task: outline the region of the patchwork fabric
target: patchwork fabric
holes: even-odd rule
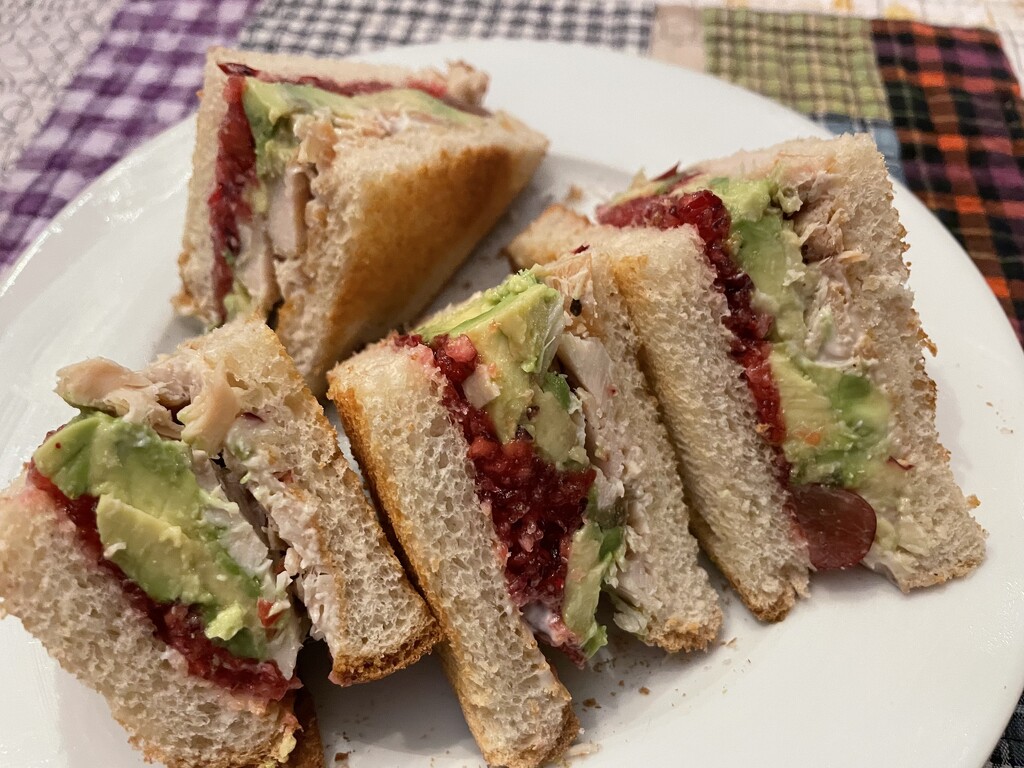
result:
[[[145,140],[179,120],[196,108],[196,91],[201,85],[205,51],[209,46],[234,40],[256,0],[132,0],[121,7],[104,39],[68,85],[42,129],[26,147],[16,164],[0,181],[0,269],[13,262],[33,237],[93,179]]]
[[[256,17],[244,30],[241,41],[243,47],[273,52],[300,53],[315,55],[341,55],[388,46],[433,42],[448,39],[501,37],[586,43],[639,53],[646,53],[655,6],[620,0],[614,3],[597,0],[480,0],[455,4],[444,0],[357,0],[351,3],[332,0],[265,0]]]
[[[17,159],[23,146],[28,143],[48,116],[55,102],[89,54],[99,45],[121,3],[115,0],[76,0],[75,4],[60,0],[6,0],[0,3],[0,57],[2,64],[0,80],[0,177]]]
[[[844,115],[853,118],[888,121],[890,117],[884,89],[875,64],[870,21],[858,18],[816,15],[771,13],[714,8],[703,10],[705,65],[708,72],[725,78],[808,115]]]
[[[858,18],[802,14],[770,13],[707,7],[701,14],[706,71],[762,94],[808,116],[834,133],[870,132],[884,155],[890,172],[895,178],[903,180],[898,148],[899,143],[892,128],[886,93],[875,60],[870,21]]]
[[[1024,311],[1024,108],[1020,89],[995,33],[985,30],[934,27],[917,23],[879,20],[872,23],[874,42],[909,186],[958,238],[989,283],[1023,342]]]

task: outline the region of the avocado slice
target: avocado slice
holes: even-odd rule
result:
[[[203,519],[203,511],[211,506],[224,506],[201,489],[192,469],[190,449],[180,442],[165,440],[148,426],[133,423],[99,412],[87,412],[48,438],[32,457],[38,470],[70,498],[88,495],[97,497],[97,527],[105,555],[157,603],[177,602],[202,608],[207,634],[237,655],[266,661],[268,650],[268,634],[259,617],[258,601],[261,597],[272,600],[279,597],[233,560],[220,540],[223,532]],[[274,625],[279,630],[299,621],[290,609]]]
[[[501,284],[433,318],[415,331],[428,343],[442,333],[454,338],[464,334],[472,341],[477,352],[478,364],[484,366],[501,393],[483,407],[493,421],[498,438],[505,444],[513,439],[530,406],[539,405],[545,408],[543,417],[539,410],[529,420],[533,427],[535,439],[547,446],[552,457],[568,452],[557,446],[570,444],[568,433],[571,429],[573,445],[577,442],[575,429],[567,415],[568,406],[561,409],[558,395],[565,396],[569,388],[551,384],[559,393],[546,396],[543,385],[554,355],[558,337],[564,326],[561,294],[538,280],[532,273],[524,271],[508,278]],[[551,421],[558,421],[561,426],[552,426]]]
[[[444,122],[456,124],[466,124],[481,118],[457,109],[420,90],[411,88],[394,88],[374,93],[351,96],[344,96],[310,85],[282,82],[266,82],[254,77],[246,77],[243,98],[243,105],[254,141],[257,160],[257,175],[261,177],[280,175],[294,156],[299,142],[294,135],[292,117],[325,109],[340,118],[351,118],[367,111],[401,111],[425,114]]]
[[[582,653],[587,659],[607,643],[607,629],[596,621],[596,613],[602,586],[613,572],[624,554],[625,544],[624,529],[620,527],[604,529],[593,520],[588,520],[573,536],[569,557],[562,608],[562,617],[566,626],[579,640]]]
[[[799,291],[800,283],[806,271],[799,245],[791,226],[783,220],[782,211],[772,205],[777,186],[770,179],[746,180],[719,178],[709,182],[710,189],[722,199],[732,218],[730,242],[733,257],[754,283],[756,290],[753,301],[755,308],[774,316],[772,339],[776,341],[805,339],[807,331],[804,316],[804,300]]]

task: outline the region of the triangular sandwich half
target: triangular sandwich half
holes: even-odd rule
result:
[[[863,565],[886,574],[904,591],[968,574],[983,560],[985,533],[968,512],[972,505],[956,484],[935,427],[935,385],[925,372],[922,350],[927,346],[907,283],[903,238],[884,162],[868,136],[847,136],[831,140],[807,139],[725,158],[639,182],[598,210],[599,226],[557,205],[549,210],[508,249],[519,266],[546,262],[564,250],[588,243],[593,254],[608,246],[620,250],[608,262],[642,342],[645,369],[658,396],[680,460],[698,539],[755,614],[766,620],[782,619],[807,588],[809,570]]]
[[[546,139],[506,113],[490,113],[481,106],[488,76],[460,62],[443,73],[343,60],[333,61],[214,48],[207,57],[180,267],[183,285],[174,305],[213,327],[234,316],[252,314],[271,323],[315,393],[323,393],[325,372],[338,358],[420,312],[527,183],[546,151]]]

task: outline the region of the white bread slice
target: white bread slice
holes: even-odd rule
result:
[[[893,444],[909,465],[898,514],[892,522],[902,535],[915,540],[917,552],[887,550],[875,543],[863,563],[886,574],[903,590],[939,583],[968,573],[984,559],[984,532],[968,513],[969,506],[951,473],[947,452],[939,443],[935,425],[935,386],[924,370],[922,347],[928,345],[906,283],[908,271],[902,259],[904,233],[892,204],[892,192],[882,159],[868,136],[845,137],[832,140],[807,139],[697,165],[708,176],[760,177],[771,171],[800,192],[805,204],[793,220],[799,234],[808,234],[812,246],[826,254],[848,252],[843,274],[851,287],[851,308],[866,324],[865,353],[875,360],[867,375],[890,402]],[[620,232],[633,241],[634,256],[613,260],[613,270],[643,342],[645,363],[681,458],[691,503],[701,515],[693,520],[698,537],[756,614],[768,619],[785,607],[785,601],[770,611],[764,601],[750,601],[737,581],[746,575],[729,571],[721,545],[716,555],[703,518],[701,492],[689,478],[698,471],[688,466],[687,451],[707,451],[710,472],[723,475],[758,471],[754,464],[744,465],[722,442],[711,415],[718,413],[744,432],[751,429],[752,401],[746,387],[736,388],[741,367],[728,359],[719,323],[725,304],[710,287],[711,274],[700,254],[698,241],[678,244],[675,256],[657,249],[655,233],[645,229]],[[558,206],[551,208],[507,249],[521,267],[548,260],[558,251],[586,242],[604,242],[616,229],[589,225],[586,219]],[[687,432],[680,415],[689,396],[706,405],[707,415],[693,412]],[[705,383],[687,394],[684,381],[692,377]],[[714,434],[719,445],[699,445]],[[742,497],[752,502],[766,495],[762,492]],[[682,318],[700,316],[700,322],[684,322]],[[723,386],[735,402],[723,397]]]
[[[925,372],[923,349],[931,346],[913,306],[913,293],[906,283],[910,271],[902,258],[905,232],[892,205],[892,188],[883,159],[867,133],[830,140],[812,139],[792,141],[766,149],[700,164],[697,169],[710,174],[754,178],[763,176],[772,169],[786,183],[801,189],[808,197],[794,221],[798,236],[814,226],[815,247],[824,253],[847,252],[843,273],[850,286],[850,311],[865,322],[865,355],[874,361],[867,375],[886,396],[890,404],[893,448],[910,467],[905,474],[898,516],[892,520],[900,539],[914,540],[913,549],[886,549],[875,543],[863,564],[887,575],[903,590],[932,585],[965,575],[983,562],[986,533],[968,512],[971,506],[952,475],[948,452],[940,443],[935,422],[936,383]]]
[[[332,681],[344,685],[376,679],[411,664],[430,651],[438,637],[438,629],[421,598],[410,585],[381,528],[375,512],[340,450],[335,432],[273,332],[263,322],[238,320],[186,343],[140,372],[165,399],[194,404],[178,414],[186,426],[182,437],[213,455],[222,452],[228,467],[248,476],[247,487],[266,512],[288,549],[283,564],[297,579],[299,594],[310,615],[314,636],[325,639],[333,656]],[[72,382],[66,374],[59,388],[67,399],[123,415],[131,409],[133,400],[118,388],[97,400],[81,380]]]
[[[289,757],[298,724],[288,701],[264,703],[229,693],[226,689],[186,673],[183,660],[156,637],[127,598],[120,585],[85,553],[73,523],[53,502],[50,496],[26,481],[24,472],[0,497],[0,615],[16,615],[62,667],[105,696],[113,716],[127,730],[130,740],[149,760],[162,762],[170,768],[240,768],[278,764]]]
[[[507,248],[514,261],[523,265],[588,243],[595,263],[606,261],[641,342],[640,363],[660,403],[664,422],[676,451],[690,512],[690,525],[704,550],[728,578],[752,612],[763,620],[780,620],[807,590],[809,562],[805,545],[794,537],[784,494],[774,474],[771,449],[756,432],[757,419],[753,401],[728,353],[730,334],[720,322],[727,309],[724,298],[712,288],[713,273],[703,258],[701,243],[694,230],[627,230],[589,225],[585,218],[554,205]]]
[[[555,675],[509,595],[490,513],[477,498],[472,464],[467,457],[468,446],[461,431],[453,425],[441,400],[443,378],[424,349],[399,348],[386,340],[341,363],[329,374],[330,396],[337,405],[354,450],[387,517],[416,580],[441,625],[445,639],[438,647],[442,663],[459,699],[469,726],[488,764],[525,768],[559,758],[580,730],[568,694]]]
[[[703,568],[697,563],[698,545],[688,528],[689,516],[672,446],[637,359],[638,340],[608,265],[614,254],[604,249],[594,255],[589,248],[584,253],[564,255],[540,270],[541,276],[570,300],[582,296],[574,323],[583,326],[580,332],[601,341],[611,365],[610,378],[616,388],[600,418],[592,420],[600,449],[605,451],[617,444],[625,456],[624,482],[626,511],[626,555],[613,586],[616,603],[615,623],[646,642],[672,652],[706,649],[716,637],[723,618],[718,599]]]
[[[387,137],[343,137],[305,148],[317,171],[311,186],[312,200],[306,207],[307,247],[298,257],[275,261],[274,273],[283,301],[277,313],[276,330],[316,395],[324,392],[326,371],[335,360],[419,313],[527,183],[546,152],[547,139],[501,111],[466,125],[418,124]],[[211,326],[219,321],[211,278],[213,257],[207,199],[214,189],[218,130],[226,109],[221,95],[227,78],[217,65],[222,62],[241,63],[283,77],[313,75],[341,82],[373,80],[402,84],[414,81],[443,85],[451,96],[478,106],[486,88],[487,76],[460,62],[451,66],[446,76],[434,71],[216,49],[209,52],[199,115],[180,270],[184,286],[174,303],[180,313],[195,315]],[[256,308],[265,320],[270,307]]]

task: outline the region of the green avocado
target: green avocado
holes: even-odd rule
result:
[[[454,337],[465,335],[472,341],[477,352],[479,364],[485,366],[500,394],[483,407],[493,420],[498,437],[503,442],[512,441],[520,424],[530,421],[540,448],[547,446],[552,455],[563,453],[559,445],[569,443],[569,435],[554,435],[548,414],[560,422],[559,430],[571,431],[571,443],[576,444],[576,430],[568,416],[567,407],[561,408],[560,397],[568,404],[568,387],[553,386],[558,392],[545,397],[544,383],[564,321],[561,294],[540,282],[531,272],[521,272],[506,279],[501,285],[443,313],[415,331],[428,342],[442,333]],[[535,404],[538,411],[528,419],[527,410]]]
[[[777,348],[770,354],[770,363],[783,407],[786,435],[783,447],[787,460],[793,465],[793,481],[800,483],[820,483],[855,488],[863,484],[866,476],[888,459],[888,429],[889,407],[883,395],[863,376],[846,373],[806,361],[796,362]]]
[[[773,347],[769,361],[779,393],[786,435],[782,450],[793,468],[792,481],[802,484],[819,483],[866,490],[881,501],[891,498],[893,477],[887,465],[889,453],[889,405],[884,395],[864,375],[816,363],[807,357],[804,345],[809,332],[804,316],[807,300],[804,286],[807,270],[793,227],[782,213],[800,208],[792,190],[781,190],[772,178],[754,180],[712,179],[708,186],[723,200],[732,218],[730,245],[733,256],[755,285],[754,306],[775,318],[769,337]]]
[[[201,489],[191,468],[190,449],[182,443],[163,439],[147,426],[132,423],[98,412],[87,412],[48,438],[32,457],[36,467],[71,499],[85,494],[97,497],[97,528],[106,557],[116,564],[157,603],[177,602],[200,607],[206,623],[206,635],[215,638],[236,655],[265,659],[268,636],[259,618],[257,602],[261,595],[260,582],[235,563],[219,540],[220,530],[203,519],[203,510],[219,503]],[[281,620],[296,621],[293,613],[288,610]]]
[[[307,114],[320,110],[327,110],[341,118],[350,118],[369,110],[414,112],[424,114],[445,122],[462,124],[480,120],[477,116],[461,111],[418,89],[396,88],[368,94],[344,96],[310,85],[287,83],[268,83],[253,77],[246,77],[243,98],[243,105],[254,141],[257,159],[257,174],[261,177],[280,175],[294,156],[298,143],[293,130],[292,118],[298,114]]]
[[[591,519],[574,534],[569,555],[562,608],[562,617],[568,629],[579,639],[582,652],[588,658],[607,642],[606,628],[598,623],[595,617],[602,586],[624,553],[625,542],[623,529],[618,527],[605,530]]]
[[[756,290],[753,302],[756,308],[774,316],[773,340],[803,339],[806,335],[804,316],[804,301],[798,289],[806,269],[796,237],[790,225],[784,221],[781,211],[772,205],[775,185],[768,179],[750,181],[746,180],[713,179],[709,187],[724,201],[732,219],[730,242],[733,257],[754,283]]]

